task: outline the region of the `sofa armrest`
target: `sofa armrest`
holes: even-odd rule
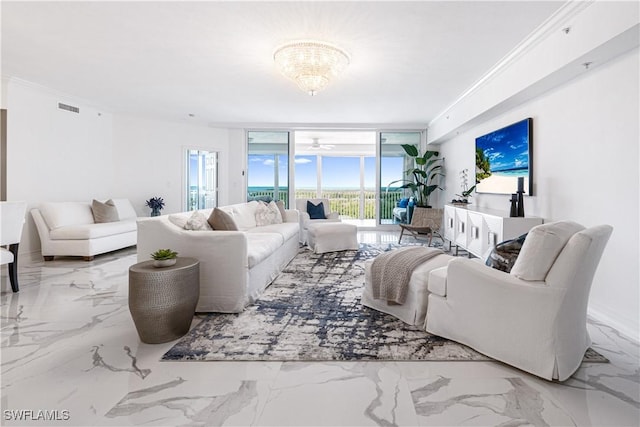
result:
[[[326,217],[327,219],[338,220],[339,218],[339,214],[336,212],[330,212]]]

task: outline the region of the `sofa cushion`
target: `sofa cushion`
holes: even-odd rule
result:
[[[172,214],[168,215],[168,220],[173,224],[178,227],[182,229],[184,229],[186,224],[190,217],[187,214],[183,213],[180,213],[176,214]],[[206,220],[209,221],[210,217]]]
[[[523,280],[534,281],[544,281],[548,272],[558,256],[570,238],[576,233],[584,229],[582,225],[569,221],[560,221],[540,225],[535,227],[530,230],[525,240],[521,250],[511,270],[511,274]]]
[[[118,211],[113,201],[114,200],[108,200],[104,203],[94,199],[92,202],[92,211],[94,218],[95,223],[103,223],[114,222],[119,220]]]
[[[288,222],[290,223],[273,224],[265,226],[257,227],[251,230],[247,230],[247,234],[256,233],[276,233],[281,235],[284,240],[288,240],[294,237],[298,239],[299,233],[299,224],[296,222]]]
[[[114,198],[112,200],[116,207],[117,208],[118,214],[120,220],[129,219],[133,219],[137,218],[137,214],[131,203],[128,199],[124,198],[125,199],[120,199]]]
[[[252,232],[250,233],[246,233],[247,240],[248,260],[248,267],[251,268],[261,262],[279,249],[285,241],[280,234],[274,233],[258,233]]]
[[[71,225],[75,225],[94,224],[94,219],[91,204],[87,202],[46,202],[41,205],[40,210],[44,219],[51,230]]]
[[[321,202],[316,205],[311,202],[312,201],[307,201],[307,205],[306,209],[308,214],[309,214],[310,219],[326,219],[325,213],[324,204],[325,203]]]
[[[229,213],[219,208],[214,208],[208,220],[209,223],[213,230],[237,231],[238,227],[231,213]]]
[[[183,227],[185,230],[204,231],[208,231],[213,229],[208,222],[204,214],[198,211],[194,211],[188,219]]]
[[[72,225],[60,227],[50,231],[50,238],[53,240],[82,240],[99,238],[136,231],[136,221],[131,219],[127,220],[107,223]]]
[[[260,202],[254,201],[238,204],[219,207],[219,209],[225,212],[231,216],[236,224],[237,230],[244,231],[256,227],[255,212]]]

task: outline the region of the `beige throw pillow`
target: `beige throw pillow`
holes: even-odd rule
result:
[[[92,202],[92,210],[94,218],[95,223],[106,223],[119,221],[118,211],[114,203],[111,199],[103,203],[94,199]]]
[[[523,280],[534,281],[544,281],[547,274],[558,256],[571,237],[576,233],[585,229],[582,225],[569,221],[560,221],[540,225],[533,228],[528,233],[521,250],[510,272],[510,274],[515,276]]]
[[[282,217],[278,208],[275,202],[272,201],[268,203],[261,201],[256,211],[255,216],[256,222],[256,226],[264,226],[274,224],[278,224],[282,223]]]
[[[198,211],[194,211],[190,217],[186,222],[184,226],[184,230],[204,231],[213,230],[209,223],[205,215]]]
[[[214,208],[208,220],[208,222],[214,230],[218,230],[237,231],[238,228],[232,216],[224,211],[218,208]]]
[[[278,200],[276,203],[276,205],[280,212],[283,223],[284,222],[286,217],[285,212],[285,208],[284,203],[282,200]]]

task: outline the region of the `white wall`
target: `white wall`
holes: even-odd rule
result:
[[[44,201],[74,201],[111,197],[113,189],[112,153],[112,116],[82,102],[32,84],[17,80],[11,80],[6,84],[3,96],[7,110],[7,200],[26,200],[31,208]],[[35,225],[28,214],[20,249],[22,253],[39,250],[40,244]],[[58,102],[80,107],[80,114],[59,109]]]
[[[638,127],[639,107],[639,54],[637,49],[593,69],[577,78],[530,101],[452,138],[440,146],[446,161],[447,174],[444,200],[451,200],[460,189],[458,174],[464,168],[475,171],[475,137],[528,117],[533,117],[533,148],[534,196],[525,198],[525,215],[542,217],[547,221],[570,219],[589,226],[605,223],[612,225],[614,230],[595,277],[589,305],[590,313],[638,340],[640,334],[639,253],[639,202],[640,198],[639,151],[640,132]],[[508,211],[509,195],[474,195],[472,201],[475,205]]]
[[[90,201],[94,199],[129,198],[140,216],[145,216],[150,213],[144,202],[152,196],[164,197],[166,204],[163,214],[182,211],[184,161],[184,151],[186,147],[219,151],[219,205],[229,204],[229,187],[241,188],[240,184],[229,180],[229,130],[217,129],[199,124],[181,123],[114,115],[50,89],[24,81],[11,79],[3,82],[2,100],[8,115],[7,138],[7,199],[12,200],[27,200],[30,209],[45,201]],[[32,218],[28,214],[20,249],[21,253],[39,252],[40,242]],[[58,109],[58,102],[80,107],[80,114]],[[235,167],[232,172],[241,177],[241,167]],[[245,154],[234,154],[234,162],[238,162],[238,157]]]
[[[185,149],[193,148],[219,152],[219,205],[228,204],[229,196],[229,155],[228,130],[211,128],[204,125],[164,121],[120,115],[116,115],[113,120],[114,174],[114,187],[118,192],[118,197],[126,197],[131,201],[139,216],[148,216],[151,210],[145,205],[145,201],[152,197],[162,197],[166,204],[162,214],[180,212],[186,210],[182,203],[185,190]]]

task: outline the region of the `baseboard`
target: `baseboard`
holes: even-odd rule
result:
[[[627,324],[623,323],[607,314],[597,309],[590,307],[588,309],[588,315],[598,321],[607,325],[611,327],[626,338],[640,345],[640,331],[634,329]]]

